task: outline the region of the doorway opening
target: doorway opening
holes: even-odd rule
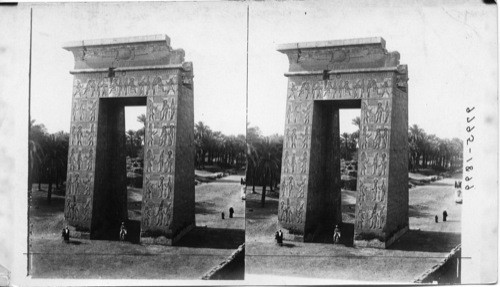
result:
[[[143,181],[144,159],[145,128],[146,122],[146,106],[125,106],[125,135],[126,157],[127,183],[127,201],[128,229],[130,229],[128,240],[139,243],[140,223],[142,219],[142,213],[141,213],[143,194]]]
[[[339,131],[338,133],[340,138],[339,142],[340,162],[340,181],[341,201],[342,223],[338,225],[342,236],[340,242],[348,246],[353,246],[357,189],[358,153],[358,144],[361,120],[360,119],[361,111],[360,106],[356,107],[350,106],[350,107],[339,109]]]
[[[91,238],[95,239],[112,240],[120,240],[120,233],[123,223],[127,232],[125,241],[140,243],[140,232],[142,193],[142,164],[140,158],[143,153],[143,135],[141,138],[141,123],[131,124],[127,118],[134,118],[137,112],[145,113],[146,107],[146,97],[128,97],[126,98],[101,98],[99,106],[98,133],[99,142],[97,146],[96,155],[96,179],[97,184],[95,188]],[[142,136],[145,131],[142,127]],[[137,128],[139,132],[133,130]]]
[[[336,225],[340,229],[341,237],[339,243],[349,246],[353,246],[356,197],[357,145],[356,127],[351,127],[353,118],[360,117],[361,100],[337,100],[333,101],[315,101],[314,106],[314,111],[311,150],[311,157],[318,159],[309,163],[312,171],[310,181],[316,182],[315,187],[308,198],[312,206],[316,206],[308,215],[307,220],[310,224],[305,231],[306,236],[312,234],[313,241],[325,243],[332,242]]]

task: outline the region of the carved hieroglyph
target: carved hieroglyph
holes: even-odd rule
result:
[[[356,41],[346,46],[340,40],[338,44],[324,43],[314,43],[310,49],[307,42],[281,46],[280,51],[287,54],[290,60],[290,72],[286,74],[289,78],[288,84],[280,196],[278,218],[282,227],[305,238],[322,224],[341,223],[341,218],[328,211],[322,212],[324,208],[340,209],[340,182],[335,178],[329,186],[323,173],[338,169],[340,162],[331,163],[339,151],[323,155],[325,144],[327,149],[335,149],[334,138],[339,136],[338,126],[333,132],[333,139],[325,134],[325,125],[330,126],[326,121],[327,114],[321,113],[322,107],[333,104],[333,111],[346,105],[361,107],[361,125],[358,146],[358,177],[355,232],[358,239],[370,238],[378,238],[383,244],[396,232],[407,227],[407,201],[394,199],[392,203],[388,201],[392,198],[407,197],[407,186],[402,186],[405,179],[391,171],[390,164],[405,169],[400,163],[405,159],[395,157],[395,149],[400,154],[407,150],[407,143],[390,144],[393,138],[406,137],[407,125],[407,97],[400,97],[394,102],[398,92],[406,94],[406,83],[401,84],[401,79],[406,79],[406,66],[399,66],[399,54],[386,52],[384,48],[385,42],[381,39],[363,39],[359,45]],[[402,215],[405,219],[388,222],[389,208],[393,217]],[[394,201],[403,206],[394,207]],[[392,112],[394,108],[399,109],[397,113]],[[338,113],[330,119],[338,118]]]
[[[95,41],[87,41],[89,46],[85,46],[86,41],[70,44],[66,48],[75,54],[73,93],[65,216],[69,223],[81,230],[92,233],[97,227],[113,225],[126,219],[126,190],[122,190],[125,175],[121,174],[124,151],[118,150],[125,145],[120,131],[124,128],[124,105],[146,105],[145,135],[142,216],[141,228],[143,236],[155,236],[164,235],[170,244],[180,232],[194,224],[194,161],[192,157],[193,141],[193,121],[192,64],[183,61],[183,50],[171,50],[167,36],[152,36],[135,39],[122,39]],[[175,209],[176,204],[181,207]]]

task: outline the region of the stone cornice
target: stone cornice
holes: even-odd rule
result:
[[[398,52],[388,52],[385,48],[385,40],[380,37],[373,37],[371,38],[366,38],[317,42],[309,42],[295,43],[279,45],[277,50],[287,55],[289,60],[289,72],[328,70],[343,70],[369,68],[377,68],[398,67],[400,56]]]
[[[166,35],[154,35],[149,36],[122,38],[87,40],[72,42],[65,44],[63,48],[73,53],[75,61],[74,70],[103,69],[129,67],[134,67],[164,65],[183,65],[185,52],[181,49],[173,49],[170,45],[170,38]]]
[[[280,44],[277,46],[277,50],[284,53],[289,50],[306,49],[324,49],[342,47],[350,46],[369,45],[378,45],[385,49],[385,40],[381,37],[371,37],[367,38],[360,38],[340,40],[321,41],[305,42],[292,43]]]

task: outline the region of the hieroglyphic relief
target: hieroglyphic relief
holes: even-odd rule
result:
[[[392,102],[392,89],[386,86],[393,83],[387,81],[382,85],[375,85],[377,88],[372,91],[377,92],[378,98],[373,97],[362,99],[361,104],[361,124],[358,144],[359,148],[358,153],[358,192],[356,210],[356,227],[358,230],[369,229],[381,229],[384,224],[385,212],[385,201],[387,197],[390,136],[391,128]]]
[[[166,228],[170,225],[171,215],[170,207],[173,201],[175,161],[175,150],[177,127],[177,83],[178,75],[162,75],[156,76],[150,75],[150,77],[143,77],[139,82],[140,90],[139,95],[148,95],[147,102],[147,121],[145,137],[144,186],[145,190],[143,210],[144,215],[142,224],[146,227],[151,227]]]
[[[164,72],[161,74],[148,71],[142,73],[130,72],[118,72],[112,77],[102,74],[87,76],[80,75],[74,79],[73,90],[73,98],[91,98],[114,97],[135,97],[158,96],[174,96],[177,92],[177,85],[179,78],[177,75]]]
[[[308,153],[311,143],[312,115],[313,101],[328,100],[357,99],[361,100],[361,128],[359,140],[360,151],[358,155],[359,179],[363,191],[358,194],[358,203],[365,208],[385,199],[387,191],[388,162],[391,119],[391,101],[393,85],[393,75],[389,73],[368,73],[353,75],[332,75],[326,80],[318,76],[301,76],[289,78],[286,113],[286,121],[282,167],[280,207],[286,208],[286,212],[280,215],[283,222],[297,222],[295,209],[297,194],[302,194],[307,187],[303,187],[298,184],[303,176],[307,182],[310,157]],[[368,229],[370,224],[363,227]]]
[[[69,142],[68,163],[67,190],[66,205],[65,213],[68,220],[79,222],[86,222],[90,221],[92,209],[91,204],[94,189],[95,159],[97,131],[97,118],[99,105],[97,97],[102,95],[102,90],[105,80],[101,74],[96,74],[91,76],[85,75],[77,75],[74,79],[73,97],[70,132]]]
[[[315,79],[310,79],[303,77],[294,82],[291,80],[289,84],[288,97],[288,101],[303,100],[321,100],[344,99],[356,99],[379,98],[389,98],[392,93],[393,78],[386,74],[367,74],[362,77],[347,75],[330,76],[330,79],[324,80],[319,78]]]

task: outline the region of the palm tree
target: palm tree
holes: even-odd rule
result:
[[[259,145],[259,157],[258,166],[261,171],[263,175],[263,179],[262,183],[263,187],[261,197],[261,206],[264,207],[265,205],[266,187],[268,184],[272,190],[272,179],[279,171],[279,159],[276,152],[277,147],[276,143],[272,142],[269,138],[265,138]]]
[[[30,159],[31,175],[29,175],[30,182],[28,183],[31,184],[35,179],[35,175],[38,182],[38,190],[41,190],[42,175],[44,174],[43,169],[44,164],[43,159],[45,152],[46,139],[48,132],[43,124],[35,124],[35,120],[31,120],[29,127],[29,137]]]
[[[195,139],[194,137],[196,150],[197,166],[203,167],[205,163],[206,155],[207,155],[210,143],[210,140],[212,133],[211,129],[202,122],[200,120],[195,126]]]
[[[424,145],[425,133],[422,129],[417,126],[419,125],[413,124],[409,129],[409,134],[408,136],[410,152],[411,166],[411,170],[413,170],[419,166],[420,164],[420,158],[422,154],[424,149]]]
[[[43,155],[43,151],[40,144],[36,141],[30,138],[29,143],[29,161],[28,182],[28,188],[31,192],[34,178],[34,172],[36,171],[36,167],[37,167],[41,164]]]
[[[47,137],[47,145],[45,154],[44,159],[47,176],[48,184],[47,200],[49,204],[51,203],[52,189],[53,182],[57,184],[58,178],[64,169],[65,163],[67,160],[67,154],[65,154],[65,150],[67,150],[63,144],[63,140],[60,136],[60,134],[52,134]]]

